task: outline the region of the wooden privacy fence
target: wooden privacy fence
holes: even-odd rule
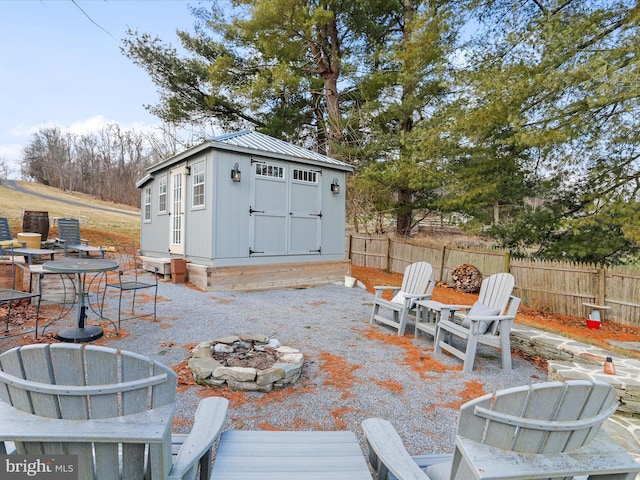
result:
[[[451,273],[457,266],[467,263],[477,267],[484,276],[500,272],[511,272],[515,279],[515,294],[522,298],[523,304],[538,309],[564,315],[586,317],[590,311],[583,303],[594,303],[611,307],[605,314],[605,319],[624,325],[640,327],[640,269],[628,267],[604,267],[596,264],[553,261],[512,259],[507,252],[460,248],[443,245],[417,245],[403,240],[380,236],[348,235],[346,245],[348,257],[353,265],[386,270],[401,273],[408,264],[418,261],[427,261],[433,266],[434,278],[447,284],[452,284]]]

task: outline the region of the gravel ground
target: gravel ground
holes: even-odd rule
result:
[[[413,330],[410,326],[404,339],[395,338],[395,331],[383,326],[369,324],[373,296],[363,289],[332,285],[301,289],[287,289],[257,292],[200,292],[186,285],[162,282],[159,287],[158,320],[154,323],[151,318],[128,320],[121,325],[125,334],[120,337],[108,335],[96,343],[140,353],[173,367],[188,359],[191,347],[200,342],[235,334],[263,334],[302,351],[305,356],[303,375],[297,383],[270,393],[247,393],[231,395],[208,387],[196,386],[188,388],[177,397],[175,431],[187,431],[197,404],[203,395],[222,394],[232,399],[225,429],[247,429],[326,430],[347,429],[355,432],[362,442],[360,423],[367,417],[383,417],[392,422],[412,455],[448,452],[452,451],[459,404],[478,395],[475,386],[490,392],[508,387],[544,381],[546,374],[524,359],[514,356],[512,372],[504,372],[500,367],[498,352],[490,347],[481,347],[474,372],[466,375],[461,372],[461,362],[449,355],[433,353],[433,342],[425,337],[412,344]],[[411,367],[417,358],[428,362],[431,356],[438,371]],[[111,296],[109,309],[112,315],[117,300]],[[140,305],[142,311],[150,309],[147,302]]]

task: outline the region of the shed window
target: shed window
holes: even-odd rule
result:
[[[256,164],[256,175],[261,176],[276,178],[284,179],[284,167],[275,165],[271,165],[264,163]]]
[[[205,207],[205,175],[204,162],[199,162],[192,165],[191,164],[192,187],[192,196],[193,194],[192,203],[193,207]]]
[[[144,214],[143,220],[146,222],[151,222],[151,188],[149,187],[144,189],[143,198],[143,216]]]
[[[299,169],[293,169],[293,179],[302,182],[310,183],[314,183],[314,184],[318,183],[318,171]]]
[[[158,190],[159,188],[159,194],[158,201],[159,199],[158,208],[158,213],[167,213],[167,192],[168,194],[167,185],[167,176],[163,176],[159,178]]]

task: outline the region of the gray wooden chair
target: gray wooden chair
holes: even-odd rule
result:
[[[498,273],[485,278],[482,283],[478,299],[473,306],[442,304],[434,301],[422,302],[422,311],[417,316],[415,338],[420,330],[434,336],[434,349],[436,353],[446,350],[464,361],[463,372],[470,373],[473,369],[478,344],[484,344],[500,349],[503,369],[511,370],[510,331],[521,300],[511,295],[514,287],[514,277],[508,273]]]
[[[438,323],[441,318],[452,320],[458,323],[463,323],[468,312],[475,306],[476,313],[481,310],[483,314],[497,314],[504,311],[514,287],[514,277],[508,273],[498,273],[485,278],[482,282],[477,302],[474,306],[469,305],[447,304],[431,300],[420,302],[416,321],[415,338],[419,338],[419,332],[424,332],[435,338]],[[484,321],[481,325],[482,333],[487,330],[489,324]]]
[[[12,349],[0,355],[0,447],[5,442],[14,442],[17,454],[78,454],[78,479],[184,479],[209,479],[212,446],[220,434],[226,415],[228,400],[217,397],[201,400],[189,435],[171,436],[171,428],[176,387],[176,375],[170,368],[141,355],[99,346],[72,344],[35,344]],[[172,451],[175,447],[177,451],[172,461]]]
[[[633,479],[640,470],[640,464],[601,429],[603,422],[616,411],[617,406],[615,389],[610,385],[602,382],[577,380],[565,382],[549,382],[507,389],[472,400],[461,407],[453,455],[447,456],[439,455],[412,457],[406,451],[399,436],[389,421],[376,418],[364,420],[362,426],[369,449],[369,458],[379,480],[386,480],[393,477],[403,480],[536,479],[569,479],[578,476],[612,479]]]
[[[414,308],[417,301],[430,299],[436,283],[432,278],[432,266],[426,262],[418,262],[408,265],[405,269],[401,287],[393,286],[374,286],[375,294],[373,309],[370,323],[379,322],[397,329],[399,337],[404,335],[409,313]],[[383,291],[392,290],[394,296],[391,300],[387,300],[382,297]],[[390,317],[379,314],[380,307],[390,310],[393,316]]]
[[[466,316],[466,322],[459,324],[444,317],[438,322],[434,344],[434,350],[437,354],[444,350],[463,360],[463,372],[468,373],[472,372],[475,361],[478,345],[488,345],[500,350],[502,368],[509,371],[512,367],[510,340],[510,332],[521,301],[518,297],[510,296],[509,301],[503,313],[491,315],[480,313],[474,313],[472,308]],[[456,343],[456,340],[464,345],[464,348]]]
[[[60,218],[57,220],[58,226],[58,235],[55,240],[56,244],[62,246],[65,258],[70,252],[77,252],[80,257],[84,254],[89,255],[96,253],[103,257],[104,257],[104,251],[102,247],[90,246],[88,240],[81,238],[80,223],[78,219],[74,218]]]

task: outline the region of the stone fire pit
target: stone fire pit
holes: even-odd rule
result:
[[[304,360],[303,354],[297,349],[286,346],[281,346],[277,339],[270,339],[264,335],[240,335],[220,338],[214,340],[202,342],[192,350],[192,354],[188,364],[193,373],[195,380],[198,384],[219,387],[226,385],[233,390],[239,390],[269,392],[275,387],[281,387],[296,382],[300,377]]]

